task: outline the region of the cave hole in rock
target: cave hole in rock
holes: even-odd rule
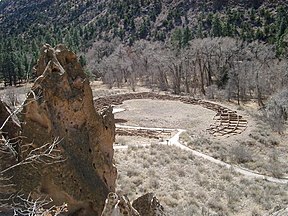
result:
[[[54,73],[59,72],[61,71],[57,68],[53,68],[52,71]]]

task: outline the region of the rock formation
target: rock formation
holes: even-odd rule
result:
[[[9,192],[21,191],[24,197],[29,195],[32,200],[37,200],[47,197],[54,201],[46,206],[67,204],[68,211],[67,215],[74,216],[157,216],[164,215],[162,206],[153,194],[147,194],[133,202],[133,207],[127,197],[114,194],[117,171],[113,164],[113,144],[115,136],[115,125],[111,107],[96,112],[92,98],[92,92],[85,74],[78,61],[77,56],[62,45],[53,48],[46,44],[42,49],[40,58],[34,72],[38,76],[28,96],[20,116],[21,126],[15,120],[7,106],[0,101],[0,147],[4,146],[5,140],[10,139],[18,140],[12,146],[15,151],[15,155],[8,154],[4,156],[0,155],[1,163],[1,171],[14,164],[20,164],[5,172],[15,187]],[[0,197],[4,197],[1,190]]]
[[[53,48],[46,44],[42,49],[35,71],[37,78],[29,94],[22,112],[22,130],[21,159],[25,160],[33,151],[41,151],[43,145],[58,140],[53,152],[61,155],[61,163],[46,156],[40,158],[43,163],[30,164],[13,169],[11,175],[19,190],[27,194],[32,193],[32,199],[44,195],[52,198],[56,206],[67,202],[69,213],[76,215],[96,216],[101,214],[108,193],[115,190],[115,183],[117,171],[113,164],[113,145],[115,134],[114,118],[110,107],[100,113],[96,112],[93,104],[92,93],[88,80],[75,54],[62,45]]]
[[[148,193],[144,195],[133,201],[132,206],[138,211],[141,216],[165,216],[164,209],[162,205],[161,205],[159,201],[153,193]]]
[[[109,193],[107,198],[105,202],[105,206],[101,215],[102,216],[165,216],[164,209],[162,205],[161,205],[159,201],[153,193],[148,193],[140,197],[134,201],[132,205],[127,197],[128,196],[122,196],[117,194],[113,192]]]
[[[107,198],[105,202],[105,206],[101,215],[102,216],[140,216],[140,214],[132,207],[130,202],[128,198],[125,196],[120,196],[115,193],[111,192],[112,193],[109,193]]]

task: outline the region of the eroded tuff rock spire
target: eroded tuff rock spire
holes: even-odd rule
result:
[[[113,143],[115,135],[115,130],[114,119],[111,108],[104,111],[100,114],[96,112],[94,107],[91,89],[87,78],[75,54],[62,45],[59,45],[54,48],[48,45],[43,45],[38,63],[35,68],[35,72],[38,77],[35,82],[32,88],[32,93],[29,93],[25,106],[22,113],[22,136],[24,137],[21,152],[28,154],[34,149],[40,147],[44,144],[51,142],[57,137],[59,141],[57,148],[65,161],[60,163],[52,164],[37,164],[33,167],[29,165],[14,170],[14,179],[21,190],[26,193],[32,192],[32,197],[36,197],[42,195],[47,195],[53,199],[55,204],[68,203],[69,212],[78,212],[78,215],[100,215],[106,198],[108,193],[115,190],[115,183],[117,171],[113,164]]]

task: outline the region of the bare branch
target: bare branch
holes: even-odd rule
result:
[[[33,102],[33,100],[28,102],[26,102],[28,97],[29,97],[30,94],[32,94],[34,98],[34,101],[38,100],[39,98],[40,100],[40,97],[36,95],[34,91],[32,90],[30,90],[30,91],[27,95],[25,99],[18,108],[17,108],[12,112],[10,114],[5,120],[1,126],[0,125],[0,130],[1,132],[9,120],[11,118],[20,112],[22,108],[32,102]]]
[[[35,200],[32,199],[30,193],[27,197],[23,194],[17,193],[18,194],[13,194],[8,197],[5,199],[1,199],[0,202],[0,207],[8,209],[12,209],[15,216],[17,215],[28,216],[55,216],[59,215],[59,214],[67,211],[67,204],[64,203],[63,205],[59,206],[52,205],[52,206],[48,208],[48,206],[54,201],[51,199],[43,198],[39,198]]]
[[[60,138],[56,138],[53,142],[54,143],[48,143],[41,146],[30,151],[26,158],[19,162],[1,171],[0,173],[4,173],[19,166],[35,163],[41,163],[49,165],[51,164],[58,163],[65,161],[66,160],[62,158],[61,151],[56,149],[57,144],[63,141],[58,139]]]

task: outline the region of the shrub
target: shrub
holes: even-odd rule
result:
[[[231,147],[230,153],[232,161],[236,162],[237,163],[244,163],[252,161],[252,156],[251,152],[246,149],[244,145],[238,144]]]
[[[271,155],[270,156],[269,163],[267,165],[267,169],[273,176],[277,178],[281,178],[283,175],[283,170],[281,164],[278,159],[279,155],[277,151],[273,151]]]

